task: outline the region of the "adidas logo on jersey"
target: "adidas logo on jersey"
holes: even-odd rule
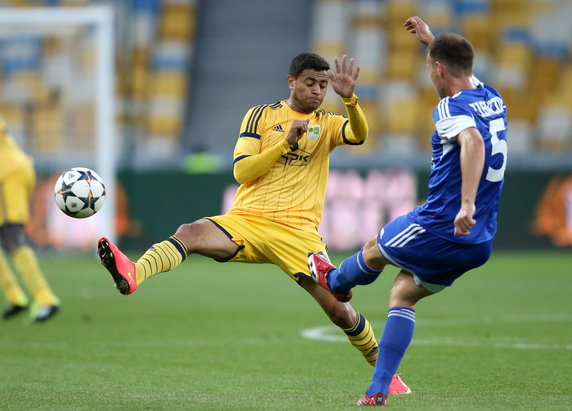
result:
[[[273,131],[284,132],[284,130],[281,125],[278,125],[272,128]]]

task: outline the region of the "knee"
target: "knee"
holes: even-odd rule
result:
[[[197,245],[200,240],[200,232],[195,225],[197,223],[187,223],[180,226],[176,231],[175,236],[186,246],[189,253],[196,249]]]
[[[346,303],[337,302],[329,306],[324,310],[332,322],[339,327],[343,329],[347,329],[353,327],[357,319],[357,314],[350,305]]]
[[[367,241],[363,248],[364,257],[364,259],[366,255],[373,255],[375,251],[378,251],[377,242],[377,236],[374,237]]]
[[[192,223],[186,223],[179,226],[174,235],[181,239],[181,237],[186,237],[192,235]]]
[[[377,236],[373,236],[364,246],[362,251],[364,260],[369,267],[373,269],[380,270],[384,268],[387,263],[385,259],[379,250],[377,240]]]

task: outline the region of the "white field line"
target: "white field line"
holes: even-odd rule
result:
[[[437,338],[414,338],[411,345],[439,345],[473,347],[486,347],[531,350],[572,350],[572,344],[566,344],[562,345],[558,344],[534,343],[525,341],[505,338],[490,338],[485,342],[478,342],[473,339],[453,338],[449,337]],[[555,315],[545,314],[525,316],[507,316],[499,318],[488,317],[467,319],[421,320],[417,320],[416,327],[438,327],[473,324],[515,323],[522,322],[568,322],[572,321],[572,315],[566,314],[559,314]],[[347,342],[347,338],[340,332],[339,328],[333,325],[328,325],[306,329],[301,332],[302,336],[307,339],[330,342]],[[383,324],[373,324],[379,329],[383,327]]]

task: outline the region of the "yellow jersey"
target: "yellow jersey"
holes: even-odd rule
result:
[[[7,131],[5,122],[0,115],[0,181],[23,169],[27,169],[33,166],[32,158],[23,152],[8,132]]]
[[[255,167],[255,163],[246,161],[249,157],[273,151],[272,157],[261,175],[243,182],[237,179],[241,184],[236,194],[233,206],[228,213],[232,214],[257,217],[302,230],[317,230],[323,211],[329,168],[329,156],[335,147],[344,144],[362,144],[367,135],[367,124],[354,96],[353,104],[347,106],[353,123],[351,128],[347,118],[320,109],[308,114],[299,113],[292,110],[284,100],[274,104],[253,107],[246,114],[241,124],[240,133],[234,152],[234,171],[237,176],[237,166]],[[285,138],[294,119],[302,120],[310,118],[307,133],[299,140],[297,150],[291,150]],[[354,123],[359,123],[365,131],[362,136],[354,136]]]

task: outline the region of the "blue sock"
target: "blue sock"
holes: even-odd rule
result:
[[[330,271],[327,278],[328,284],[332,290],[343,293],[347,292],[356,285],[366,285],[375,281],[383,270],[375,270],[367,266],[363,257],[363,250],[360,250],[359,252],[349,257],[336,269]]]
[[[388,310],[388,317],[381,340],[379,344],[379,356],[375,366],[371,384],[367,392],[367,395],[378,393],[388,394],[390,383],[399,366],[404,354],[408,347],[412,339],[415,325],[415,310],[404,307],[393,307]]]

